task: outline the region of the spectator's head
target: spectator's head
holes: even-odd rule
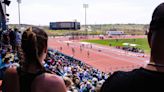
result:
[[[7,47],[7,52],[11,52],[11,47],[9,47],[8,49]]]
[[[100,92],[100,90],[102,86],[103,85],[97,85],[95,88],[95,92]]]
[[[14,31],[18,31],[18,29],[16,28],[14,28]]]
[[[63,79],[65,83],[67,89],[69,89],[71,87],[72,83],[71,79],[68,77],[64,77]]]
[[[157,7],[154,11],[152,17],[152,19],[150,25],[148,36],[148,40],[151,50],[151,60],[155,62],[156,63],[160,64],[164,64],[164,55],[163,57],[164,53],[164,40],[163,42],[164,36],[164,3],[163,3],[158,6]]]
[[[97,78],[93,78],[92,81],[93,86],[96,86],[98,81],[98,79]]]
[[[22,45],[21,45],[24,55],[24,62],[25,60],[24,65],[26,66],[31,64],[37,66],[35,67],[39,68],[43,69],[43,67],[41,63],[45,58],[47,53],[47,45],[48,37],[46,33],[44,32],[45,31],[36,27],[31,27],[29,28],[23,32],[22,39]]]
[[[12,31],[12,28],[7,29],[10,31]]]
[[[4,60],[5,65],[6,64],[11,63],[9,62],[10,58],[11,57],[5,57]]]
[[[80,79],[78,78],[74,78],[73,80],[75,85],[79,85],[80,83]]]

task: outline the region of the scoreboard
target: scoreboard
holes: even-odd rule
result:
[[[50,24],[49,29],[54,30],[76,30],[80,29],[80,22],[50,22]]]

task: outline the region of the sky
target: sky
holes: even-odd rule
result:
[[[21,0],[20,6],[21,24],[45,25],[49,25],[49,22],[66,21],[74,21],[76,20],[82,24],[86,23],[85,22],[85,9],[83,8],[83,4],[88,4],[88,8],[86,10],[87,16],[87,24],[126,24],[130,23],[141,24],[149,24],[154,8],[164,1],[162,0]],[[10,6],[7,6],[7,13],[9,13],[10,14],[9,19],[9,24],[18,24],[18,5],[17,0],[11,0],[11,2]]]

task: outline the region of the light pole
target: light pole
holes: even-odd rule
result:
[[[87,4],[83,4],[83,8],[85,9],[85,26],[86,36],[88,35],[87,26],[86,28],[87,20],[87,8],[90,6]]]
[[[20,6],[21,0],[17,0],[18,6],[18,11],[19,23],[19,28],[20,26]]]

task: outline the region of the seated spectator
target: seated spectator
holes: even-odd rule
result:
[[[3,60],[3,62],[5,58],[8,57],[9,58],[9,62],[14,62],[14,55],[15,54],[11,53],[11,49],[9,48],[7,48],[7,50],[5,54],[5,56]]]
[[[148,40],[151,50],[151,56],[150,61],[155,63],[151,63],[149,64],[144,68],[136,69],[132,71],[128,72],[121,72],[123,71],[116,72],[107,79],[103,85],[101,89],[101,92],[149,92],[147,91],[154,92],[160,92],[164,91],[163,87],[164,79],[164,40],[163,42],[164,36],[164,3],[162,3],[155,9],[153,14],[152,17],[152,22],[151,20],[148,36]]]
[[[68,77],[64,77],[63,79],[67,89],[67,92],[69,92],[70,89],[73,83],[72,84],[72,80]]]
[[[8,45],[9,47],[10,41],[9,32],[7,31],[3,31],[2,36],[2,44],[7,47]]]
[[[102,88],[103,82],[101,81],[99,82],[98,82],[95,88],[95,92],[100,92],[101,86]]]
[[[31,27],[24,31],[23,35],[22,36],[22,44],[21,46],[24,54],[24,58],[20,67],[16,68],[17,67],[7,69],[5,75],[3,79],[4,79],[2,84],[3,86],[2,90],[4,91],[2,92],[66,92],[66,88],[64,82],[59,76],[52,74],[48,73],[43,66],[43,62],[46,56],[47,52],[47,45],[48,37],[46,33],[43,30],[36,27]]]
[[[3,79],[4,75],[4,71],[5,72],[7,68],[9,68],[12,64],[10,61],[10,57],[5,57],[3,62],[0,67],[0,79]]]
[[[4,59],[4,63],[3,61],[1,68],[3,68],[8,69],[6,68],[10,67],[11,64],[10,59],[11,57],[10,56],[6,56]]]

